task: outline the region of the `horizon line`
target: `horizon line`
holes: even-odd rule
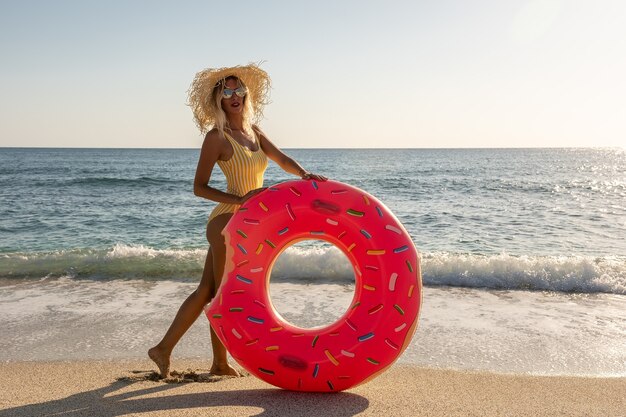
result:
[[[488,149],[492,150],[503,149],[517,149],[521,150],[526,149],[611,149],[620,150],[625,148],[617,146],[562,146],[512,147],[490,147],[478,146],[476,147],[281,147],[281,149],[300,150],[394,150],[473,150]],[[112,150],[160,150],[197,150],[201,147],[96,147],[48,146],[0,146],[0,149],[71,149],[94,150],[103,150],[107,149]]]

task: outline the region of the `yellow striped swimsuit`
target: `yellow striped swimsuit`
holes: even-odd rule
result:
[[[263,182],[264,172],[268,164],[267,158],[259,145],[258,151],[253,151],[243,146],[233,139],[228,133],[224,132],[225,137],[230,141],[234,152],[232,157],[226,161],[218,160],[217,163],[226,177],[227,185],[227,192],[238,196],[242,196],[252,190],[263,187]],[[218,215],[228,213],[233,213],[240,206],[236,204],[220,203],[213,209],[209,217],[209,222]]]

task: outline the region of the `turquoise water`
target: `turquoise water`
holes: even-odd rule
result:
[[[424,271],[426,284],[500,288],[529,288],[581,292],[626,293],[626,153],[621,150],[598,149],[350,150],[289,150],[304,167],[361,188],[382,200],[404,224],[427,263],[433,267]],[[0,149],[0,276],[8,278],[35,278],[64,275],[100,278],[195,279],[199,271],[196,250],[205,249],[204,226],[214,203],[194,196],[191,190],[198,150],[126,149],[5,149]],[[266,175],[266,185],[292,179],[272,163]],[[214,187],[225,188],[223,175],[217,171],[212,179]]]

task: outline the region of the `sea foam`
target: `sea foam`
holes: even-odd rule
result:
[[[552,291],[580,293],[603,293],[626,294],[626,257],[612,256],[601,257],[579,256],[517,256],[505,253],[494,255],[470,254],[458,254],[446,252],[421,253],[422,276],[424,285],[496,289]],[[77,279],[88,279],[197,280],[201,275],[206,253],[206,249],[156,249],[144,246],[119,244],[107,249],[87,249],[37,253],[13,253],[0,255],[0,278],[47,278],[70,277]],[[296,283],[327,283],[350,284],[354,282],[354,271],[345,255],[335,247],[313,247],[300,246],[289,248],[278,258],[271,273],[272,280]]]

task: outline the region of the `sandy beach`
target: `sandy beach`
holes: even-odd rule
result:
[[[470,416],[626,416],[626,378],[543,377],[428,369],[405,365],[397,365],[369,383],[340,393],[324,394],[289,392],[270,386],[252,376],[224,379],[208,376],[207,362],[195,360],[176,360],[174,369],[181,372],[191,370],[202,382],[169,383],[147,379],[153,370],[150,362],[141,360],[117,361],[55,362],[19,362],[2,364],[0,383],[0,417],[17,416],[313,416]]]

